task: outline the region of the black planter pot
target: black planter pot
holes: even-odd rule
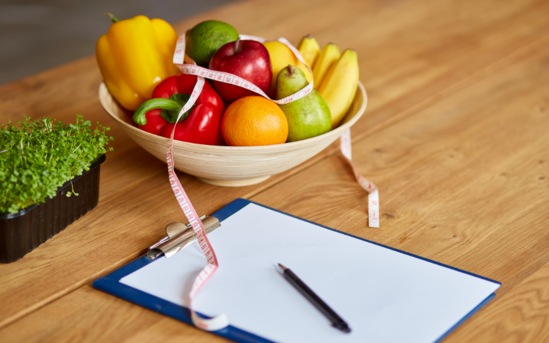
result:
[[[58,189],[55,197],[46,199],[45,203],[34,204],[16,213],[0,213],[0,263],[7,263],[16,261],[66,227],[97,206],[99,195],[100,165],[107,159],[103,154],[91,165],[89,170],[67,182]],[[80,195],[67,197],[66,193],[73,190]]]

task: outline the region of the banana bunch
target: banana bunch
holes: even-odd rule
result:
[[[328,43],[321,51],[318,43],[310,34],[303,37],[298,46],[299,51],[307,63],[313,69],[314,87],[326,102],[330,109],[332,116],[332,129],[336,127],[344,117],[353,102],[358,84],[359,72],[357,53],[353,50],[348,49],[340,53],[339,47],[332,43]]]

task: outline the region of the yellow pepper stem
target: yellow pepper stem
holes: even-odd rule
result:
[[[112,22],[115,23],[119,21],[119,19],[112,14],[110,13],[105,13],[106,16],[109,16]]]

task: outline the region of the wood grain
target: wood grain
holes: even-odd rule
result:
[[[546,264],[519,284],[506,294],[497,300],[497,306],[490,306],[476,315],[464,325],[459,327],[448,341],[453,342],[539,342],[549,342],[549,264]]]
[[[40,310],[45,312],[30,326],[23,321],[19,321],[9,326],[10,330],[3,330],[0,337],[1,342],[14,342],[18,341],[33,342],[133,342],[140,341],[155,342],[168,341],[181,341],[182,337],[193,342],[204,341],[205,334],[200,330],[175,320],[141,308],[138,306],[118,298],[112,297],[96,290],[87,285],[63,297],[63,304],[55,302],[56,306],[47,306]],[[207,342],[228,342],[227,340],[208,334]],[[146,326],[150,330],[143,331],[138,328]],[[50,320],[55,318],[55,325],[51,326]],[[110,298],[108,302],[103,301],[106,296]],[[50,328],[44,332],[46,326]],[[111,323],[117,323],[114,327]],[[78,306],[73,306],[76,302]]]
[[[498,306],[498,297],[506,297],[549,261],[546,233],[541,225],[547,218],[547,116],[549,101],[544,90],[548,80],[547,51],[535,52],[547,44],[549,25],[546,15],[549,5],[546,1],[509,1],[504,4],[491,0],[443,2],[426,0],[418,1],[322,1],[313,6],[295,1],[266,2],[248,1],[229,5],[182,22],[177,28],[180,33],[201,20],[215,18],[232,23],[240,32],[267,37],[284,36],[295,43],[303,34],[311,33],[323,44],[331,40],[342,47],[353,47],[360,55],[361,78],[370,96],[369,110],[354,128],[354,157],[360,170],[382,189],[382,230],[366,229],[366,197],[339,156],[329,149],[308,163],[257,186],[229,190],[204,184],[185,174],[179,174],[184,187],[201,213],[211,213],[237,197],[246,197],[317,222],[502,281],[503,287],[488,309]],[[147,339],[160,335],[173,340],[187,336],[188,341],[209,341],[217,338],[89,288],[89,282],[132,260],[163,235],[163,225],[174,220],[183,220],[166,179],[166,166],[133,143],[103,112],[96,97],[100,79],[93,57],[0,87],[1,121],[16,120],[24,113],[34,118],[49,116],[69,122],[75,112],[113,127],[115,153],[110,154],[102,168],[100,206],[18,262],[0,266],[0,298],[2,302],[0,341],[81,341]],[[518,332],[519,327],[506,325],[502,316],[493,316],[478,323],[479,327],[504,325],[509,332]],[[533,314],[524,320],[537,329],[535,312],[518,303],[523,312]],[[473,337],[468,330],[466,322],[459,337]],[[260,12],[263,20],[249,20]],[[544,337],[521,333],[518,337]],[[542,307],[540,317],[547,316]]]

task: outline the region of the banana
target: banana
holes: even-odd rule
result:
[[[336,127],[341,121],[349,109],[353,101],[355,96],[359,78],[359,70],[357,54],[354,50],[346,49],[337,61],[333,63],[322,82],[318,91],[329,106],[332,116],[332,129]],[[316,85],[316,76],[315,83]]]
[[[298,50],[301,54],[307,64],[313,69],[315,61],[320,53],[320,48],[315,38],[313,38],[310,34],[303,37],[300,42],[298,46]]]
[[[328,70],[332,64],[340,58],[340,51],[336,44],[328,43],[323,49],[317,59],[313,68],[313,75],[314,79],[315,89],[318,90]]]

